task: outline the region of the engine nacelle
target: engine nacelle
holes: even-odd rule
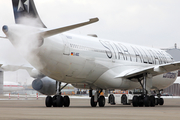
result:
[[[35,79],[32,83],[32,85],[33,89],[43,94],[48,95],[54,95],[56,92],[56,81],[48,77],[46,77],[39,79]]]
[[[31,77],[36,78],[42,78],[46,76],[41,73],[36,69],[32,69],[31,71],[27,70],[27,71]]]

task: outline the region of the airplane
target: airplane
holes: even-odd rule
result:
[[[7,92],[5,93],[10,92],[21,90],[22,90],[25,88],[19,84],[20,83],[9,81],[2,81],[3,85],[3,92]],[[0,72],[2,69],[3,64],[0,64]]]
[[[61,82],[69,83],[76,86],[78,88],[89,89],[90,105],[95,108],[98,103],[99,107],[105,107],[105,96],[108,97],[108,90],[116,89],[125,90],[131,90],[137,88],[143,89],[143,93],[140,95],[135,95],[132,100],[132,105],[135,107],[141,106],[150,107],[148,106],[154,107],[157,101],[159,105],[163,105],[164,101],[159,92],[173,83],[177,77],[177,70],[180,69],[180,62],[174,62],[171,55],[162,50],[136,45],[130,44],[98,38],[96,35],[86,36],[77,35],[68,33],[67,31],[97,22],[99,18],[93,18],[88,21],[63,27],[50,29],[46,27],[40,18],[37,11],[33,0],[12,0],[14,16],[16,25],[4,25],[2,29],[6,36],[14,46],[26,59],[29,63],[44,75],[57,81],[56,92],[54,96],[47,95],[45,103],[46,107],[69,107],[70,103],[69,96],[61,96]],[[151,90],[156,91],[158,98],[156,98],[151,94]],[[53,87],[46,87],[44,91],[51,91]],[[105,91],[104,96],[100,95],[103,90]]]
[[[3,88],[3,92],[7,92],[5,93],[10,92],[22,90],[25,88],[23,86],[16,82],[6,81],[4,81]]]

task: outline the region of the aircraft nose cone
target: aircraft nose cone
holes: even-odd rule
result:
[[[2,29],[4,33],[8,32],[8,26],[6,25],[5,24],[2,28]]]

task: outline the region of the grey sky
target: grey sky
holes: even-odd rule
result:
[[[160,48],[167,48],[171,47],[176,43],[180,46],[180,29],[179,31],[180,25],[180,1],[178,0],[121,0],[35,0],[36,7],[42,20],[47,27],[53,28],[60,27],[84,21],[88,20],[90,18],[97,17],[101,20],[94,24],[90,25],[70,31],[69,32],[77,34],[86,35],[92,33],[97,34],[99,38],[103,38],[113,40],[146,46]],[[2,60],[8,63],[26,63],[24,59],[18,59],[21,57],[12,46],[9,41],[5,40],[1,40],[0,49],[0,56]],[[11,0],[0,0],[0,27],[6,24],[13,24],[14,22]],[[0,28],[0,35],[3,35],[3,33]]]
[[[93,17],[97,17],[101,20],[97,23],[80,28],[69,32],[74,33],[85,35],[91,33],[95,33],[101,38],[110,39],[125,42],[142,45],[161,48],[171,47],[174,43],[178,44],[179,40],[180,26],[180,14],[180,0],[153,0],[149,1],[141,0],[35,0],[36,5],[39,13],[42,20],[47,26],[51,28],[64,26],[88,20],[88,19]],[[6,24],[13,23],[13,16],[11,4],[11,0],[0,0],[0,13],[1,17],[0,22],[0,26]]]

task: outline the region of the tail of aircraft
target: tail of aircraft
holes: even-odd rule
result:
[[[31,26],[40,27],[46,28],[46,27],[41,20],[38,14],[33,0],[12,0],[13,9],[14,13],[15,23],[18,24],[22,24]]]
[[[32,26],[37,27],[46,28],[46,27],[41,20],[38,14],[33,0],[12,0],[13,9],[14,13],[15,22],[16,24],[20,24]],[[58,28],[54,29],[50,29],[46,30],[36,33],[33,34],[39,37],[44,38],[49,37],[64,32],[77,28],[94,23],[100,20],[97,18],[92,18],[88,20],[90,21],[75,24],[68,26]],[[5,25],[4,25],[2,29],[5,34],[8,35],[7,33],[11,34],[11,31],[8,31],[9,26]],[[5,37],[1,37],[0,35],[0,38],[7,38]],[[14,27],[14,29],[17,29],[17,27]]]

